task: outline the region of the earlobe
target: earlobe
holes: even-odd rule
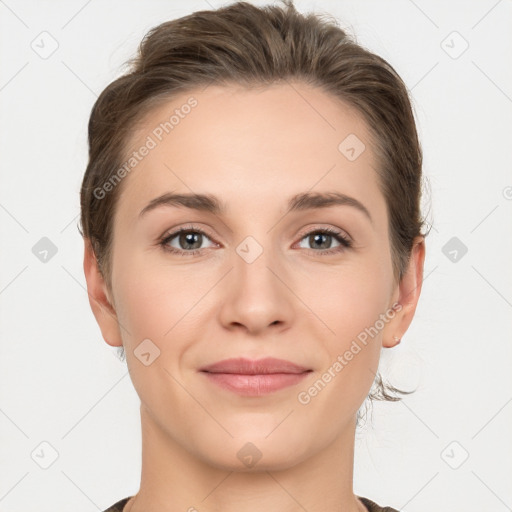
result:
[[[425,245],[424,236],[420,235],[415,239],[410,258],[407,270],[398,286],[398,297],[397,301],[401,306],[400,310],[392,321],[388,324],[384,330],[382,340],[382,345],[387,348],[393,347],[399,344],[403,336],[409,327],[413,319],[420,295],[423,281],[423,274],[425,254]]]
[[[84,272],[86,280],[88,297],[90,306],[102,333],[102,335],[107,344],[114,346],[122,346],[122,341],[120,334],[116,311],[111,302],[106,284],[98,266],[97,260],[93,250],[92,245],[89,239],[84,238]]]

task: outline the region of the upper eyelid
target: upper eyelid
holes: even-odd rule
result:
[[[215,237],[209,233],[207,229],[191,226],[180,226],[180,227],[165,233],[162,237],[162,240],[167,240],[173,238],[177,236],[183,232],[198,232],[205,235],[213,242],[217,243],[219,242],[215,242]]]

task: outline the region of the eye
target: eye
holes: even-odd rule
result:
[[[193,255],[198,253],[204,248],[202,246],[205,240],[211,241],[205,232],[199,229],[193,228],[183,228],[183,227],[165,236],[160,242],[160,244],[164,250],[174,253],[179,254]],[[212,246],[216,244],[212,242]]]
[[[165,235],[161,240],[159,244],[165,251],[176,254],[189,256],[198,254],[204,249],[209,247],[203,247],[203,243],[208,240],[211,244],[210,247],[218,246],[203,230],[192,227],[182,227],[173,232]],[[338,253],[352,247],[352,241],[341,232],[331,228],[324,228],[311,231],[304,236],[299,243],[299,247],[309,249],[303,246],[304,242],[311,245],[310,250],[320,255]]]
[[[330,228],[324,228],[312,231],[302,238],[299,246],[303,247],[303,240],[307,244],[311,245],[313,251],[322,254],[329,254],[341,252],[353,246],[350,239],[342,234],[341,232]],[[333,240],[338,245],[332,246]]]

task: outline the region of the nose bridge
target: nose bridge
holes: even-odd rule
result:
[[[279,284],[270,269],[280,265],[276,260],[276,251],[271,247],[270,243],[271,237],[267,237],[260,243],[254,236],[247,236],[235,249],[236,255],[234,258],[234,287],[238,294],[243,294],[247,295],[246,300],[252,298],[255,303],[257,299],[265,299],[267,303],[276,298],[276,295],[283,292],[279,289]]]
[[[247,236],[235,249],[233,256],[233,270],[230,274],[223,302],[221,317],[225,326],[242,324],[251,332],[260,331],[268,326],[277,324],[288,324],[292,316],[292,307],[290,294],[286,287],[276,275],[281,273],[278,258],[278,251],[273,250],[270,244],[271,237],[265,237],[261,244],[254,236]]]

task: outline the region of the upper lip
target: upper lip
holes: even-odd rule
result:
[[[268,357],[263,359],[255,360],[244,358],[234,358],[223,360],[201,368],[200,371],[214,373],[221,373],[244,374],[250,375],[282,373],[294,374],[298,374],[311,370],[286,360]]]

